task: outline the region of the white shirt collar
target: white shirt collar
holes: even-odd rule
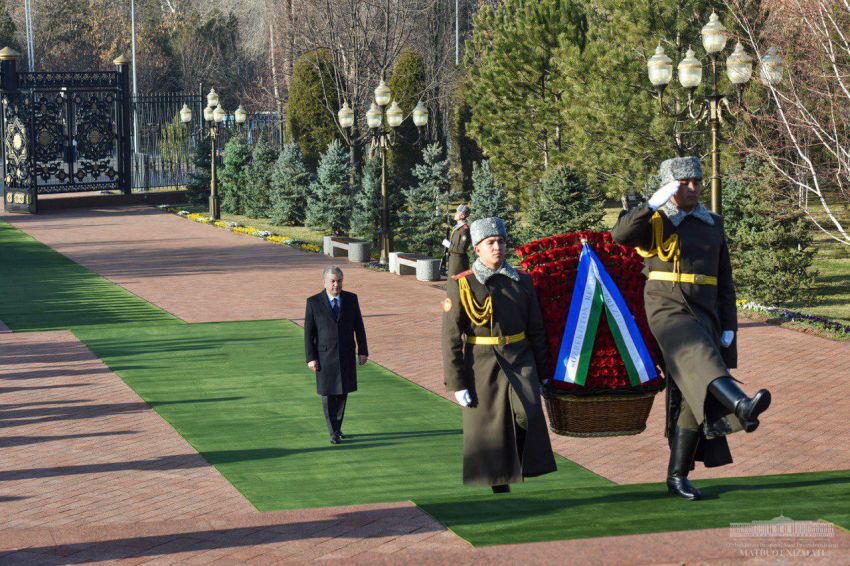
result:
[[[333,300],[336,299],[338,300],[338,303],[341,307],[341,293],[335,297],[332,295],[326,290],[326,296],[328,297],[329,303],[329,304],[333,305]]]

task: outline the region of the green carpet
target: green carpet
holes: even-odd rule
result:
[[[13,331],[38,331],[97,325],[124,324],[139,324],[152,325],[180,323],[179,319],[136,296],[92,271],[76,263],[5,222],[0,221],[0,318]]]
[[[452,497],[416,497],[415,503],[453,531],[476,546],[544,541],[713,528],[728,528],[731,523],[746,523],[756,520],[770,520],[780,516],[796,520],[828,520],[847,530],[850,525],[850,471],[721,479],[696,481],[705,498],[700,502],[691,502],[668,496],[664,484],[610,485],[568,489],[564,487],[549,491],[537,489],[504,497],[470,493]]]
[[[371,363],[358,369],[359,391],[350,395],[343,429],[348,438],[339,446],[330,445],[314,377],[303,361],[303,330],[289,321],[259,321],[124,329],[120,327],[75,329],[78,337],[167,421],[261,511],[401,501],[424,497],[458,497],[490,494],[489,488],[472,488],[461,486],[462,430],[460,409],[456,405]],[[559,472],[531,480],[514,490],[517,497],[533,490],[547,490],[566,486],[609,486],[610,482],[562,458],[558,458]]]

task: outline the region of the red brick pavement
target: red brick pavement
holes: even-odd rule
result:
[[[151,208],[75,210],[36,216],[7,217],[14,225],[79,262],[188,322],[285,318],[301,321],[305,296],[321,290],[321,269],[332,260],[192,222]],[[741,367],[736,374],[750,392],[759,387],[770,387],[775,401],[758,432],[752,435],[738,434],[729,438],[737,464],[713,469],[697,468],[693,477],[702,478],[850,469],[850,426],[850,384],[835,377],[850,375],[850,345],[742,319],[739,346]],[[346,288],[359,294],[365,313],[373,360],[406,378],[444,396],[439,339],[442,291],[436,285],[344,265]],[[663,399],[657,398],[645,433],[634,437],[585,439],[551,436],[556,452],[618,483],[660,481],[666,470],[667,449],[663,436]]]
[[[191,554],[194,562],[202,556],[238,560],[252,558],[247,554],[309,558],[355,551],[393,552],[408,548],[450,550],[469,546],[411,503],[377,505],[261,514],[161,418],[69,332],[0,334],[0,481],[0,564],[30,558],[37,562],[55,563],[113,559],[131,556],[147,560],[160,556]],[[3,556],[10,549],[19,553]]]

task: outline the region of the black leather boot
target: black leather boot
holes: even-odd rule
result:
[[[491,486],[492,488],[493,493],[509,493],[510,491],[510,485],[508,484],[501,484],[499,485],[495,485]]]
[[[709,391],[723,406],[734,414],[741,422],[746,432],[753,432],[758,428],[759,424],[758,416],[770,406],[771,400],[771,395],[769,391],[761,388],[751,399],[742,391],[731,377],[725,376],[715,379],[709,386]]]
[[[701,496],[700,492],[689,482],[687,478],[695,453],[699,437],[699,431],[686,430],[676,427],[671,444],[671,453],[668,468],[667,487],[670,494],[690,500],[699,500]]]

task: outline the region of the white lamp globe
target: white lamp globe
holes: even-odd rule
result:
[[[702,78],[702,65],[700,61],[696,59],[694,51],[689,48],[684,59],[678,64],[678,78],[681,85],[686,88],[695,88],[700,85]]]
[[[374,101],[370,107],[366,114],[368,128],[379,128],[382,123],[382,113],[380,109]]]
[[[735,85],[742,85],[748,82],[751,78],[753,69],[752,64],[753,60],[746,52],[742,44],[738,42],[733,53],[726,59],[727,75],[731,83]]]
[[[656,49],[654,55],[649,59],[647,64],[648,70],[648,74],[650,81],[653,85],[658,87],[667,85],[671,82],[673,75],[673,69],[672,60],[665,53],[663,48],[660,44]]]
[[[394,128],[398,127],[402,123],[403,119],[403,113],[397,102],[393,101],[390,107],[386,111],[388,125]]]
[[[338,118],[341,128],[349,128],[353,126],[354,122],[354,112],[345,101],[343,106],[338,112]]]
[[[417,104],[413,111],[413,118],[414,124],[418,127],[423,127],[427,125],[429,116],[429,112],[427,108],[421,100]]]
[[[391,99],[391,92],[388,86],[385,83],[382,79],[374,91],[375,99],[378,105],[382,107],[388,105]]]
[[[716,13],[712,13],[707,24],[701,29],[702,41],[703,45],[707,53],[712,54],[717,53],[723,50],[726,44],[728,37],[727,30],[720,21]]]

